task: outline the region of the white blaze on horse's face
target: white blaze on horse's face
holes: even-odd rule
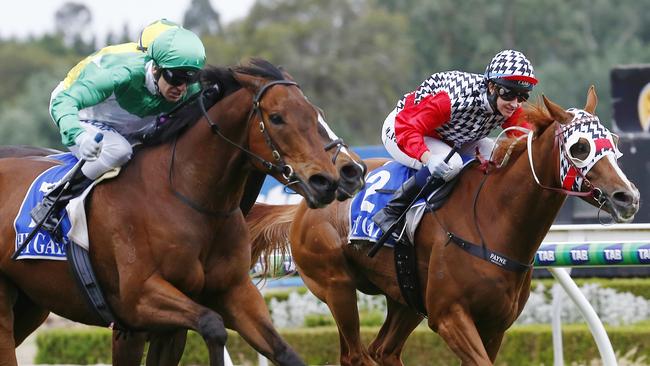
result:
[[[598,117],[580,109],[571,108],[566,111],[574,115],[573,120],[562,128],[562,151],[560,155],[560,179],[564,188],[574,191],[580,191],[583,183],[584,178],[597,162],[604,157],[608,157],[622,179],[629,184],[628,180],[619,168],[616,160],[622,155],[618,149],[614,135],[604,126],[600,122]]]
[[[339,138],[333,131],[326,122],[320,112],[317,112],[319,124],[325,129],[327,133],[329,138],[333,141],[339,139]],[[352,161],[356,162],[356,160],[352,158],[351,154],[346,146],[342,146],[341,151],[343,153],[350,157]]]

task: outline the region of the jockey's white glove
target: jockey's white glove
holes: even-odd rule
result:
[[[459,169],[450,167],[444,160],[446,155],[431,155],[428,160],[426,165],[431,174],[436,178],[441,178],[446,181],[452,180],[458,173]]]
[[[88,132],[84,132],[76,137],[75,142],[78,147],[79,157],[84,160],[88,161],[92,161],[96,160],[99,156],[101,152],[102,146],[103,141],[97,142]]]

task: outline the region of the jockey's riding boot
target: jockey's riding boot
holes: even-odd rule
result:
[[[62,182],[51,191],[45,195],[41,203],[32,209],[30,213],[31,218],[37,223],[42,220],[45,219],[42,225],[43,229],[52,232],[58,227],[60,219],[59,213],[67,204],[69,200],[75,197],[85,190],[94,180],[88,178],[79,170],[69,179],[70,185],[64,190],[66,182]],[[49,211],[50,213],[49,217],[45,218]]]
[[[395,192],[393,197],[386,206],[374,215],[372,219],[374,223],[378,225],[384,234],[392,226],[409,206],[419,192],[426,183],[427,179],[430,175],[429,170],[425,167],[418,171],[415,175],[406,180],[399,189]],[[400,222],[396,223],[397,227],[393,232],[393,237],[397,239],[400,237],[403,229],[404,219]]]

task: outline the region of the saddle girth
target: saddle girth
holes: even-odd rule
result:
[[[398,285],[401,293],[405,300],[407,305],[426,318],[427,314],[423,299],[417,268],[417,259],[415,246],[403,241],[404,239],[397,242],[394,246],[394,258]]]
[[[95,275],[91,265],[88,253],[85,249],[70,240],[67,249],[67,258],[70,264],[70,268],[77,283],[81,289],[89,305],[110,329],[123,330],[127,330],[127,328],[123,327],[117,320],[106,301]]]

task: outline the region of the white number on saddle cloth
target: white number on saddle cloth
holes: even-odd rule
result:
[[[381,170],[375,174],[371,174],[367,177],[366,182],[371,184],[366,191],[364,195],[362,203],[360,207],[361,211],[369,212],[373,212],[376,204],[369,202],[368,197],[376,193],[377,189],[381,189],[390,181],[390,172],[385,170]]]

